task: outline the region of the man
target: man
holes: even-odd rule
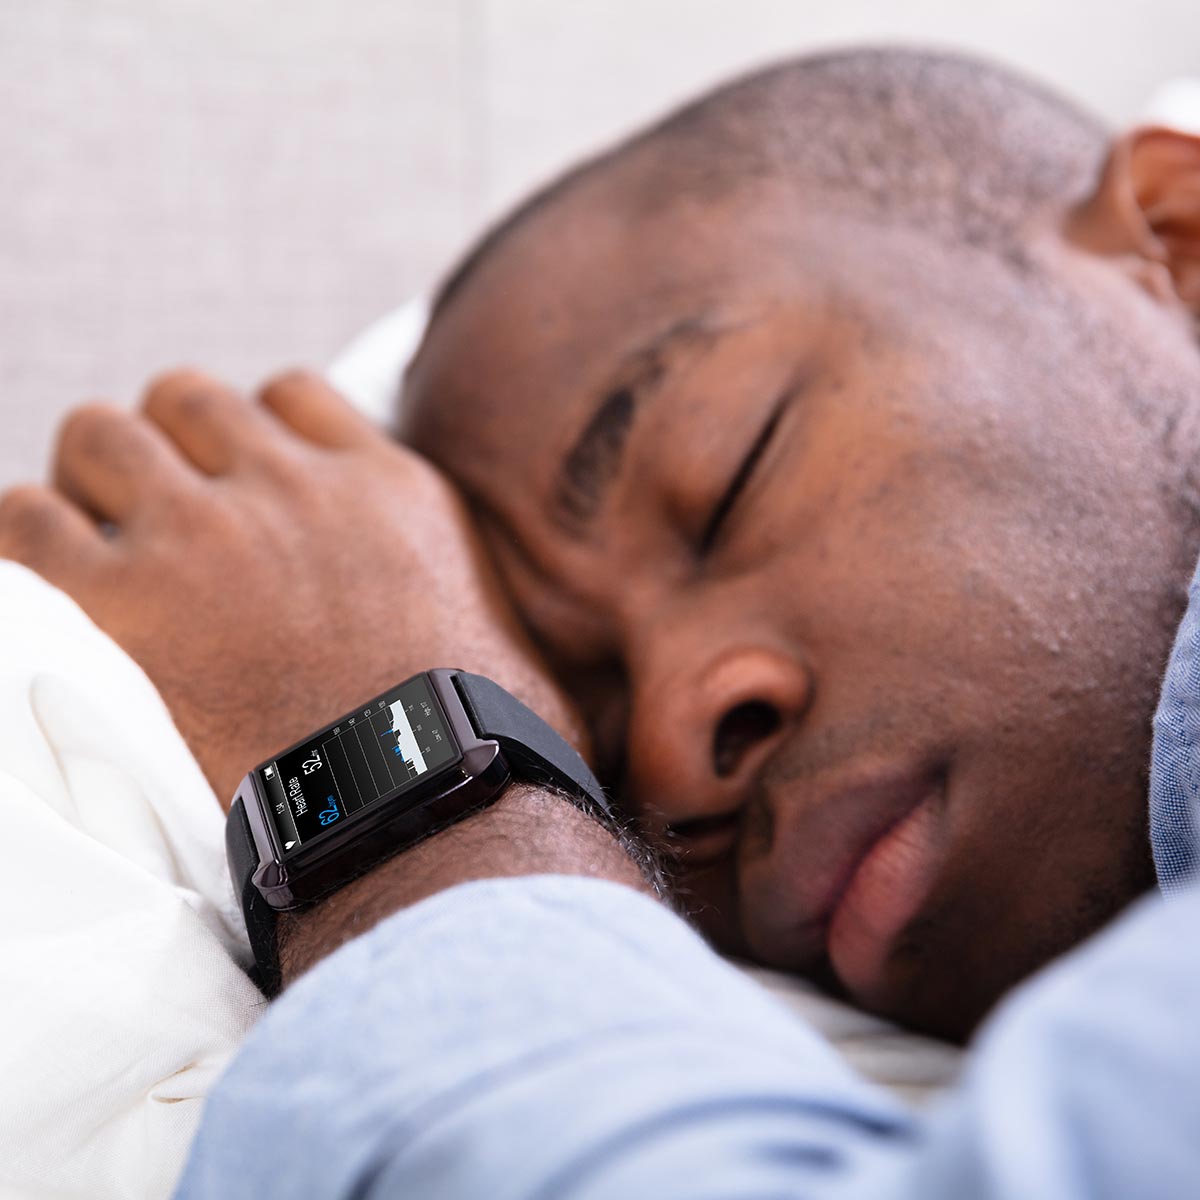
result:
[[[1193,138],[1149,132],[1109,147],[1095,124],[1056,98],[975,64],[884,53],[799,62],[720,92],[567,179],[506,224],[448,286],[407,385],[403,435],[460,483],[527,626],[595,730],[603,776],[692,859],[690,885],[725,947],[789,970],[832,972],[858,1003],[943,1034],[964,1035],[1005,988],[1100,925],[1152,883],[1145,805],[1150,714],[1200,538],[1194,485],[1197,456],[1198,144]]]
[[[1090,121],[1027,85],[975,64],[884,52],[805,61],[733,86],[575,174],[504,226],[446,288],[406,389],[403,435],[454,477],[467,506],[416,456],[379,440],[317,382],[291,376],[266,389],[257,409],[200,375],[174,375],[149,390],[141,416],[89,408],[64,428],[55,488],[11,494],[0,513],[4,549],[70,591],[153,677],[221,795],[266,754],[409,671],[453,662],[493,675],[571,736],[585,723],[603,776],[681,866],[684,892],[719,946],[830,980],[867,1007],[963,1037],[1011,984],[1109,919],[1153,882],[1144,808],[1150,711],[1199,541],[1191,466],[1196,452],[1197,143],[1162,131],[1132,135],[1110,151]],[[550,793],[518,786],[491,808],[387,862],[286,924],[280,937],[289,980],[396,909],[445,893],[386,922],[314,972],[266,1021],[217,1096],[184,1192],[271,1176],[320,1193],[481,1185],[481,1171],[513,1169],[511,1189],[623,1195],[664,1180],[721,1194],[795,1181],[923,1194],[981,1180],[1016,1196],[986,1153],[991,1094],[1019,1094],[1044,1108],[1042,1165],[1068,1195],[1088,1174],[1060,1156],[1071,1089],[1088,1064],[988,1092],[997,1055],[917,1156],[914,1126],[728,980],[668,914],[642,898],[643,871],[608,832]],[[1074,999],[1142,946],[1159,951],[1182,927],[1179,909],[1138,918],[1076,974]],[[1170,1082],[1171,1059],[1156,1042],[1126,1074],[1099,1079],[1089,1100],[1114,1100],[1113,1081]],[[1170,1024],[1115,990],[1092,1035],[1131,1033],[1113,1013]],[[377,1004],[357,1004],[321,1052],[303,1035],[363,987]],[[1049,1068],[1044,1006],[1007,1041]],[[452,887],[465,881],[546,873],[618,881],[534,880]],[[536,944],[559,958],[526,972],[521,955]],[[295,1139],[285,1163],[264,1148],[284,1129]],[[516,1133],[554,1120],[533,1153]],[[481,976],[503,986],[484,1004]]]

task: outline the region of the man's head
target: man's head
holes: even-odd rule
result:
[[[1111,156],[1103,130],[1059,100],[990,66],[886,50],[797,61],[721,90],[563,180],[504,223],[448,282],[407,382],[402,433],[461,483],[527,625],[589,720],[602,778],[682,860],[684,893],[722,948],[837,982],[862,1004],[940,1033],[965,1034],[1006,987],[1092,930],[1153,881],[1144,815],[1149,719],[1189,567],[1200,544],[1190,461],[1200,446],[1200,369],[1189,312],[1200,204],[1180,201],[1200,176],[1200,155],[1186,138],[1128,138]]]

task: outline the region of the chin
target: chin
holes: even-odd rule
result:
[[[976,930],[969,947],[960,947],[939,939],[935,941],[921,935],[920,931],[911,931],[896,945],[885,977],[873,995],[846,995],[850,1002],[909,1029],[958,1044],[966,1043],[1001,999],[1043,962],[1010,962],[987,948],[992,942],[986,931]]]
[[[926,995],[909,998],[897,1005],[880,1008],[868,1005],[868,1010],[914,1031],[959,1045],[966,1044],[1004,993],[985,996],[975,995],[965,999],[960,988],[951,988],[952,995]]]

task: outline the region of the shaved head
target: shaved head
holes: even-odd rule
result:
[[[648,212],[661,205],[711,201],[729,190],[753,187],[768,178],[823,195],[854,212],[879,219],[915,225],[943,238],[1019,256],[1022,232],[1041,213],[1082,197],[1100,170],[1111,133],[1097,119],[1041,85],[993,64],[960,56],[883,47],[801,58],[755,73],[717,89],[615,147],[579,165],[538,192],[489,232],[444,282],[433,311],[448,302],[500,240],[551,202],[596,173],[631,157],[646,163],[645,186],[630,202]]]

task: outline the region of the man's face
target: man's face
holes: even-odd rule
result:
[[[519,227],[486,260],[437,320],[409,377],[403,433],[463,486],[523,618],[590,722],[602,779],[679,860],[682,892],[701,924],[722,948],[840,985],[862,1005],[943,1034],[964,1035],[1008,985],[1097,926],[1152,880],[1146,842],[1144,760],[1155,691],[1180,593],[1180,534],[1159,489],[1161,459],[1153,439],[1124,406],[1091,388],[1087,346],[1101,327],[1070,294],[1085,291],[1123,326],[1162,341],[1151,306],[1049,236],[1032,253],[1038,269],[817,211],[779,193],[635,210],[616,171],[605,173]]]

